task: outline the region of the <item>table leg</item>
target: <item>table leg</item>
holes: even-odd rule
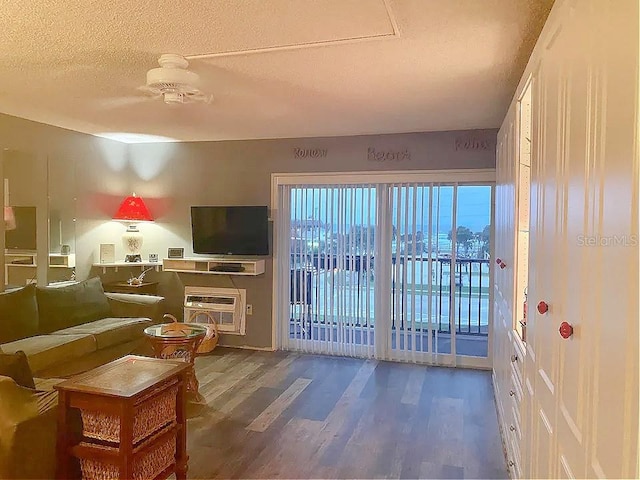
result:
[[[57,458],[56,479],[66,479],[70,478],[70,460],[71,458],[69,450],[70,446],[68,424],[68,395],[63,389],[58,392],[59,397],[58,402],[57,439]]]
[[[133,408],[131,404],[127,402],[120,405],[122,418],[120,428],[120,442],[119,446],[121,466],[120,467],[121,478],[125,479],[129,479],[133,478],[133,433],[134,419]]]
[[[188,457],[186,449],[187,442],[186,433],[187,426],[186,419],[186,395],[188,379],[188,373],[181,374],[177,397],[176,408],[177,406],[176,417],[179,428],[176,444],[176,480],[186,480],[188,467]]]
[[[187,392],[194,394],[196,401],[200,401],[204,398],[199,394],[199,384],[195,372],[195,358],[197,349],[204,338],[204,333],[202,336],[194,339],[179,339],[177,338],[163,339],[150,338],[155,354],[156,358],[167,359],[179,359],[184,361],[190,365],[187,371],[185,381]]]
[[[188,379],[187,390],[188,391],[194,394],[196,403],[202,401],[203,399],[199,392],[199,382],[196,375],[195,370],[195,359],[197,350],[204,337],[195,339],[191,346],[192,350],[189,359],[190,367],[187,374]]]

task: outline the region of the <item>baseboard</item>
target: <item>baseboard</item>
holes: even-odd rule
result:
[[[506,441],[506,431],[504,427],[504,414],[502,402],[499,400],[500,396],[500,392],[497,385],[495,374],[495,370],[492,370],[492,380],[494,395],[494,402],[496,407],[498,423],[499,432],[505,461],[505,466],[510,477],[513,478],[512,470],[508,466],[508,453]]]
[[[244,345],[228,345],[220,344],[219,342],[218,347],[233,348],[251,350],[258,351],[274,352],[277,349],[270,347],[259,347]]]

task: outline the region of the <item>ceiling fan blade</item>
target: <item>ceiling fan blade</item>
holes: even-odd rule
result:
[[[214,104],[242,107],[249,107],[261,104],[265,110],[284,112],[294,109],[294,102],[290,94],[292,86],[280,81],[259,77],[235,70],[231,67],[223,67],[212,63],[221,59],[195,59],[190,61],[189,67],[200,76],[200,89],[205,92],[211,92],[215,95]]]
[[[159,96],[152,97],[150,96],[141,96],[135,96],[119,97],[103,99],[98,101],[98,107],[106,109],[113,109],[135,105],[145,103],[159,98]]]

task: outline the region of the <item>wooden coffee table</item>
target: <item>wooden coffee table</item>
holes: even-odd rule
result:
[[[66,479],[76,474],[72,462],[73,457],[78,458],[83,478],[163,479],[175,472],[177,479],[186,479],[188,457],[186,451],[186,388],[188,365],[183,362],[134,356],[130,355],[55,385],[59,394],[57,455],[58,459],[57,478]],[[72,439],[71,412],[74,408],[80,410],[82,421],[82,439]]]
[[[186,362],[189,366],[187,373],[187,391],[195,396],[196,400],[202,400],[198,391],[199,385],[197,378],[195,374],[194,363],[197,349],[207,333],[206,327],[201,325],[190,323],[173,322],[148,327],[144,330],[144,334],[149,338],[155,353],[156,358],[165,359],[180,359]]]

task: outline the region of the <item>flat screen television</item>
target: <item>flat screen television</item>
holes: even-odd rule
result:
[[[36,217],[36,207],[32,206],[14,206],[8,207],[5,211],[5,248],[12,250],[37,250]]]
[[[268,240],[268,212],[266,206],[191,206],[191,217],[193,248],[195,254],[249,255],[268,255],[269,251]]]

